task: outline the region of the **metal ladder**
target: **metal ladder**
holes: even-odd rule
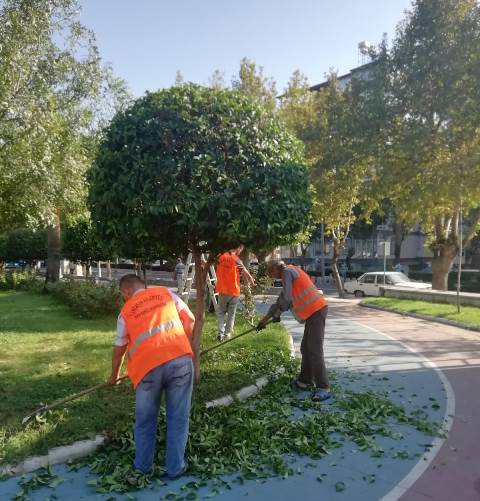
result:
[[[180,297],[184,302],[188,304],[195,277],[195,265],[191,253],[189,253],[186,261],[184,277],[182,281]],[[215,287],[217,280],[217,278],[214,265],[211,265],[206,278],[206,283],[209,295],[215,310],[217,313],[218,305],[218,295],[215,291]]]

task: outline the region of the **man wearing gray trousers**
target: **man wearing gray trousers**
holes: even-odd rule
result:
[[[232,332],[235,319],[236,309],[239,303],[240,291],[240,280],[242,275],[248,282],[252,286],[256,285],[254,279],[245,267],[239,256],[243,250],[243,246],[241,245],[222,254],[218,257],[216,271],[217,278],[216,291],[218,294],[218,325],[217,338],[220,342],[230,337]]]
[[[331,391],[325,364],[323,347],[325,331],[325,324],[328,311],[327,301],[305,272],[296,266],[287,265],[282,261],[272,260],[267,263],[267,270],[270,277],[282,280],[282,290],[275,304],[272,305],[267,313],[260,321],[257,326],[257,330],[263,329],[269,320],[280,321],[280,314],[290,309],[297,321],[305,325],[304,334],[301,344],[301,352],[302,356],[300,373],[293,383],[295,387],[303,391],[313,385],[315,390],[311,398],[316,401],[323,401],[331,398]]]

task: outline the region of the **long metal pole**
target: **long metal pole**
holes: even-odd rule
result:
[[[460,298],[461,280],[462,266],[463,244],[463,212],[462,201],[460,204],[459,227],[459,262],[457,272],[457,312],[460,313]]]
[[[38,414],[42,414],[50,410],[90,393],[109,386],[105,381],[82,391],[60,400],[58,400],[49,405],[45,405],[23,418],[22,424],[25,424]],[[220,343],[216,344],[211,347],[200,352],[200,356],[203,356],[209,352],[213,351],[226,344],[257,330],[256,326],[227,340]],[[119,381],[125,380],[128,376],[119,377]],[[271,324],[272,320],[270,319],[265,325]]]
[[[325,284],[325,248],[324,227],[324,223],[322,220],[321,225],[321,280],[322,284]]]
[[[387,244],[385,238],[383,244],[384,255],[384,259],[383,276],[383,283],[385,286],[386,282],[386,271],[387,253]]]

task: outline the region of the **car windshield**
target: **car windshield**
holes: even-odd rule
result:
[[[403,282],[410,282],[410,280],[405,274],[400,272],[396,272],[389,275],[388,276],[393,284],[395,284]]]

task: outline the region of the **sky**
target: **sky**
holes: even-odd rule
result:
[[[275,80],[279,91],[283,90],[293,72],[298,68],[306,75],[312,85],[322,82],[331,68],[342,74],[359,65],[358,42],[365,40],[378,45],[385,31],[392,40],[398,22],[402,20],[405,10],[410,7],[410,0],[163,0],[79,0],[82,7],[81,21],[95,32],[102,59],[112,64],[116,75],[126,80],[134,96],[141,96],[145,91],[168,87],[174,83],[176,71],[180,70],[185,80],[207,85],[210,76],[217,69],[224,73],[227,84],[238,71],[240,60],[245,56],[264,68],[264,73]]]

